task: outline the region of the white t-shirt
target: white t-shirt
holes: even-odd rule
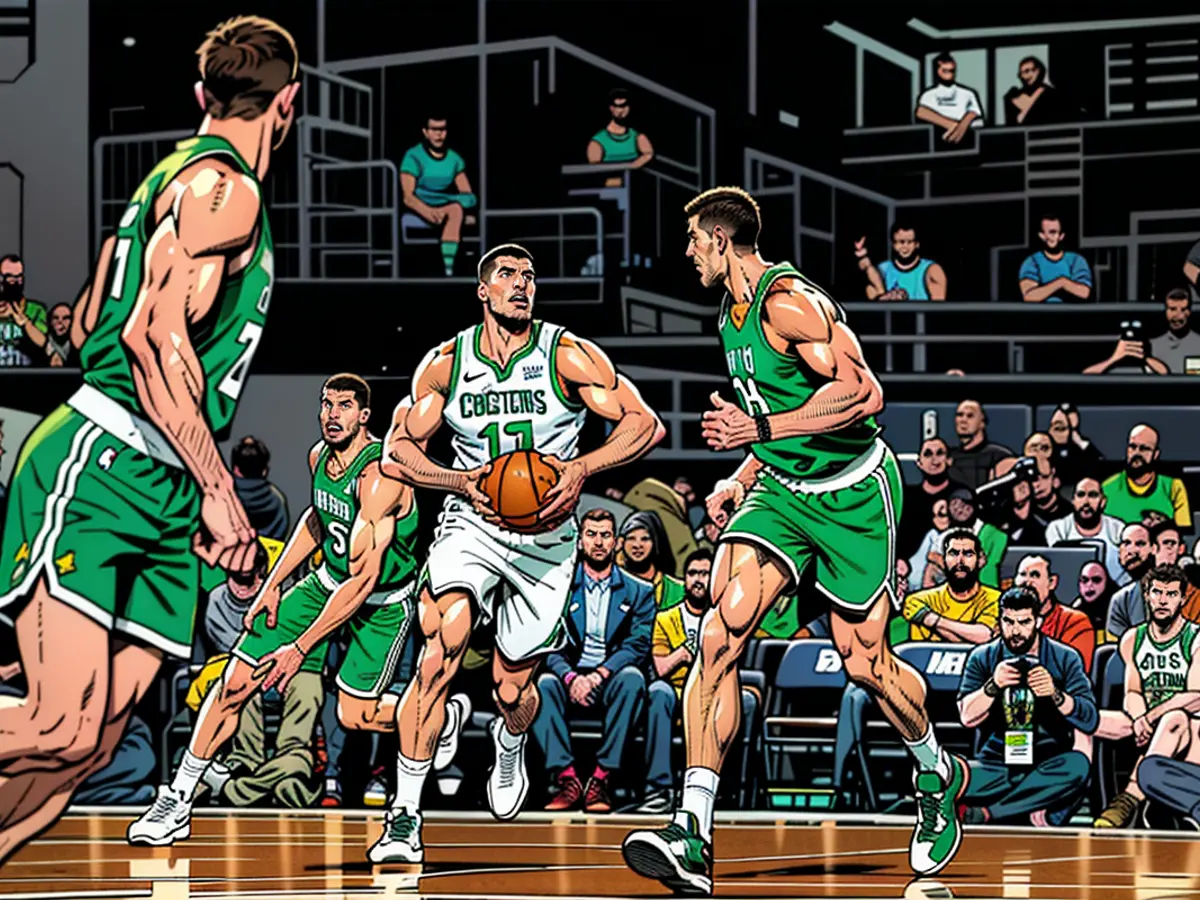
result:
[[[970,123],[972,128],[982,127],[984,114],[980,101],[974,90],[956,83],[948,86],[937,84],[924,91],[919,97],[918,105],[926,107],[956,122],[960,121],[970,112],[978,116]]]
[[[1124,523],[1112,516],[1102,514],[1102,526],[1100,532],[1092,537],[1086,537],[1079,533],[1072,514],[1052,521],[1046,527],[1046,541],[1048,546],[1054,546],[1065,541],[1102,541],[1105,549],[1105,557],[1104,564],[1111,578],[1120,585],[1128,584],[1132,580],[1130,575],[1120,566],[1119,549]]]
[[[688,647],[695,653],[698,646],[698,631],[701,620],[701,616],[690,611],[688,607],[684,604],[681,610],[683,627],[686,637]]]

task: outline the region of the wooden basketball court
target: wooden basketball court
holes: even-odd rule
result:
[[[74,813],[0,869],[0,900],[90,898],[289,898],[406,895],[430,898],[665,897],[664,889],[625,870],[618,846],[629,829],[647,818],[528,815],[513,823],[498,823],[485,815],[431,814],[424,830],[428,856],[423,871],[401,866],[371,866],[364,852],[380,831],[381,816],[363,812],[202,811],[196,815],[191,839],[172,848],[130,848],[123,833],[132,816],[126,811],[84,810]],[[953,898],[1029,898],[1033,900],[1147,900],[1200,897],[1200,839],[1180,834],[1078,832],[1069,830],[969,829],[956,862],[934,879],[914,879],[905,866],[910,827],[897,820],[845,815],[836,822],[816,816],[783,818],[764,813],[721,817],[717,848],[717,895],[725,897]]]

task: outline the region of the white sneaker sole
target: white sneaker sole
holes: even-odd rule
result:
[[[423,849],[415,850],[406,845],[402,845],[384,850],[379,850],[377,845],[370,848],[367,855],[369,862],[377,864],[390,863],[398,863],[421,864],[424,858]]]
[[[622,846],[622,854],[627,866],[635,873],[645,878],[658,881],[677,894],[700,896],[711,896],[713,891],[712,878],[688,872],[683,869],[665,841],[654,832],[634,832],[627,837]]]
[[[178,841],[187,840],[190,836],[190,820],[164,835],[156,836],[127,832],[127,843],[133,846],[168,846]]]
[[[457,753],[460,735],[470,718],[472,710],[469,698],[465,695],[460,694],[451,698],[447,706],[452,705],[457,709],[458,720],[454,728],[440,738],[436,748],[432,767],[435,772],[440,772],[449,766],[453,761]]]
[[[515,819],[523,807],[529,788],[529,782],[524,770],[524,760],[522,759],[521,773],[519,794],[512,808],[504,810],[497,809],[492,783],[492,774],[495,770],[495,766],[489,773],[489,778],[487,786],[487,795],[490,808],[495,818],[504,821]]]

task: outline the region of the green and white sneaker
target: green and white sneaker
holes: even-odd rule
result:
[[[421,839],[422,817],[419,811],[414,810],[410,812],[405,806],[398,809],[386,811],[383,832],[379,839],[368,851],[368,860],[373,863],[423,863],[423,845]]]
[[[678,895],[711,896],[713,889],[713,860],[711,844],[700,836],[698,822],[692,813],[680,811],[676,813],[674,820],[663,829],[634,831],[627,836],[621,848],[627,867],[643,877],[659,881]]]
[[[965,762],[953,754],[948,754],[951,771],[950,783],[944,784],[937,772],[918,772],[914,779],[917,803],[917,821],[910,847],[910,868],[919,875],[928,876],[941,871],[956,854],[962,840],[962,826],[958,818],[958,802],[965,791],[968,771]]]

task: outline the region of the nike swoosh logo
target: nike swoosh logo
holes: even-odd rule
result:
[[[482,372],[478,372],[472,375],[464,375],[463,379],[466,383],[477,379],[484,376],[486,373]]]

